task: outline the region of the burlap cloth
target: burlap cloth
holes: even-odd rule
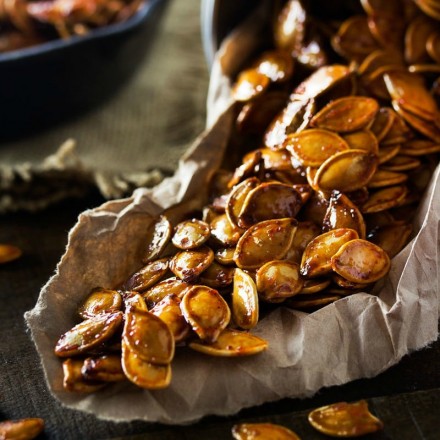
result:
[[[96,187],[107,198],[118,198],[129,194],[136,188],[142,186],[154,186],[166,176],[173,173],[180,157],[196,136],[204,129],[206,98],[209,74],[203,52],[200,31],[200,0],[170,0],[145,60],[136,74],[122,90],[99,108],[75,120],[70,121],[28,138],[0,144],[0,212],[24,209],[33,210],[40,209],[55,201],[72,196],[79,196]]]

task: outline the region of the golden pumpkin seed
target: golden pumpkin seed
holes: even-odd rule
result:
[[[366,186],[376,171],[378,163],[378,159],[375,154],[366,152],[362,150],[348,150],[340,153],[337,153],[324,162],[319,168],[315,177],[315,185],[323,191],[338,190],[342,192],[352,191]]]
[[[359,237],[355,230],[344,228],[339,228],[322,234],[310,241],[303,253],[300,270],[301,275],[312,278],[321,276],[330,273],[332,269],[331,258],[338,252],[342,245]]]
[[[213,263],[201,274],[200,279],[200,283],[215,288],[221,288],[226,287],[232,284],[233,280],[234,272],[235,268],[231,267],[224,266],[220,264],[213,260]]]
[[[321,229],[314,223],[309,221],[305,221],[303,222],[298,222],[297,229],[294,236],[291,246],[288,251],[284,257],[285,260],[300,264],[302,256],[304,250],[310,241],[321,233]]]
[[[101,313],[112,313],[121,310],[122,304],[122,299],[121,295],[118,291],[96,287],[92,291],[79,309],[79,315],[84,319],[90,318]]]
[[[55,354],[59,357],[69,357],[84,353],[93,348],[97,347],[105,341],[111,338],[116,331],[121,327],[123,315],[121,311],[114,313],[102,313],[86,320],[75,326],[70,330],[61,336],[56,345],[55,350]]]
[[[287,150],[300,161],[303,166],[318,167],[327,159],[334,154],[341,151],[347,150],[349,147],[343,139],[335,133],[327,130],[319,129],[308,129],[301,132],[288,135],[284,144]]]
[[[242,231],[231,223],[228,218],[227,214],[222,214],[213,219],[210,224],[212,238],[221,245],[226,246],[234,246],[238,241],[242,233]]]
[[[124,284],[123,286],[124,290],[132,290],[142,292],[146,290],[150,287],[155,284],[167,273],[169,266],[169,258],[163,258],[158,260],[152,261],[148,263],[141,269],[132,274]]]
[[[238,77],[231,91],[233,97],[236,101],[245,102],[250,100],[256,97],[261,94],[266,90],[270,83],[270,79],[264,74],[259,72],[254,69],[248,69],[241,72]]]
[[[141,294],[135,291],[125,291],[123,294],[123,298],[124,302],[125,310],[127,310],[131,308],[138,308],[141,310],[148,311],[148,308],[144,298]]]
[[[365,130],[361,130],[346,134],[343,137],[344,141],[346,142],[350,149],[358,149],[373,153],[377,155],[379,150],[378,141],[373,133],[369,130],[363,129]]]
[[[196,285],[189,290],[183,298],[181,305],[181,309],[184,316],[193,329],[202,340],[212,343],[216,341],[219,335],[226,327],[229,323],[231,317],[231,313],[229,307],[226,302],[216,290],[206,286]]]
[[[269,423],[244,423],[242,424],[234,425],[232,429],[232,435],[235,440],[262,440],[266,439],[277,440],[300,440],[300,438],[292,431],[282,426]]]
[[[262,221],[250,227],[242,236],[237,244],[234,255],[234,260],[238,267],[245,269],[256,269],[266,262],[283,258],[290,247],[296,230],[297,221],[292,218],[286,218],[284,219],[278,219]]]
[[[366,229],[365,222],[361,213],[355,204],[346,196],[344,194],[337,191],[333,191],[329,200],[329,205],[323,220],[323,232],[341,228],[346,228],[355,230],[360,238],[365,238],[366,234]]]
[[[396,156],[381,166],[382,169],[385,170],[397,172],[408,171],[415,169],[421,166],[421,161],[415,157],[411,157],[411,155],[407,155],[403,154],[404,149],[405,151],[405,146],[403,146],[400,151],[402,153]],[[440,143],[438,146],[440,152]]]
[[[300,295],[311,294],[317,293],[322,291],[328,287],[331,281],[329,278],[316,278],[314,279],[308,279],[304,280],[304,282],[303,287],[299,293]]]
[[[90,381],[84,378],[82,374],[82,368],[85,360],[79,359],[67,359],[62,363],[63,375],[63,388],[68,391],[74,392],[85,393],[90,393],[98,391],[106,385],[105,383],[97,381]]]
[[[363,400],[358,402],[348,403],[344,402],[336,403],[316,409],[309,413],[308,420],[313,427],[321,433],[335,437],[356,437],[375,432],[383,429],[383,423],[369,412],[367,402]]]
[[[284,82],[290,79],[293,73],[294,63],[293,57],[287,52],[279,50],[274,50],[265,52],[259,57],[252,67],[258,72],[268,77],[273,82]]]
[[[211,265],[214,259],[214,253],[210,247],[204,246],[196,249],[178,252],[173,258],[170,263],[170,269],[176,276],[186,282],[191,283],[198,279],[201,273]]]
[[[312,126],[342,133],[352,132],[363,128],[372,122],[379,108],[377,101],[372,98],[360,96],[351,96],[340,98],[329,103],[313,117],[310,123]]]
[[[84,379],[88,381],[117,382],[126,380],[126,377],[123,371],[121,363],[121,355],[104,355],[96,358],[89,357],[85,359],[81,368],[81,374]]]
[[[144,361],[160,365],[164,365],[170,363],[174,355],[174,340],[170,329],[164,321],[150,312],[137,309],[129,309],[125,315],[125,323],[122,336],[123,341],[129,346],[129,351]]]
[[[145,389],[162,389],[168,387],[171,381],[171,368],[169,364],[165,365],[157,365],[145,361],[132,351],[128,345],[123,339],[122,348],[122,367],[127,378],[129,380],[136,385]]]
[[[0,264],[8,263],[17,259],[22,255],[22,253],[21,249],[16,246],[7,244],[0,244]]]
[[[403,183],[408,180],[407,174],[378,168],[375,173],[369,182],[368,185],[369,188],[379,188],[398,184]]]
[[[215,251],[214,257],[217,262],[223,265],[234,265],[235,263],[233,259],[234,254],[235,252],[235,248],[222,248]]]
[[[173,277],[162,281],[150,288],[150,289],[143,293],[143,295],[147,304],[150,309],[154,307],[158,303],[168,295],[173,294],[181,299],[185,294],[191,285],[184,281],[175,277]]]
[[[212,356],[229,357],[249,356],[259,353],[267,349],[268,345],[267,341],[249,333],[230,329],[225,329],[218,337],[216,341],[211,343],[204,341],[193,341],[189,343],[189,347],[195,350]]]
[[[378,246],[368,241],[360,239],[354,239],[342,245],[338,252],[331,258],[331,266],[333,270],[344,278],[354,283],[359,283],[366,284],[374,282],[386,275],[390,268],[390,260],[386,252]]]
[[[371,194],[369,199],[362,207],[361,211],[364,213],[371,213],[383,211],[399,205],[399,204],[405,197],[408,191],[407,187],[403,185],[398,185],[394,186],[388,187],[379,190]]]
[[[301,295],[299,294],[292,298],[286,300],[285,303],[288,307],[299,310],[311,310],[321,308],[338,300],[342,297],[336,294],[330,293],[319,293],[317,294],[313,294]]]
[[[380,146],[378,154],[379,164],[381,165],[391,160],[400,153],[401,148],[401,144],[391,144],[393,145]]]
[[[364,290],[368,285],[364,283],[356,283],[348,280],[336,273],[334,273],[331,278],[334,283],[342,289],[334,288],[327,289],[327,293],[331,293],[343,295],[345,296],[350,294],[354,291],[358,292]]]
[[[172,234],[173,229],[171,223],[165,215],[160,215],[157,219],[152,222],[148,228],[146,240],[147,246],[146,252],[142,260],[144,264],[159,258],[169,242]]]
[[[440,64],[440,32],[436,31],[430,34],[426,42],[426,50],[430,57],[438,64]]]
[[[258,268],[256,275],[256,282],[258,294],[262,299],[267,300],[292,297],[300,292],[303,287],[304,282],[300,275],[300,268],[298,264],[286,261],[271,261]]]
[[[395,111],[388,107],[381,107],[376,114],[374,119],[370,128],[371,131],[375,136],[378,142],[382,141],[387,134],[393,124],[396,117]]]
[[[256,223],[266,220],[293,217],[298,213],[302,205],[302,196],[290,185],[274,182],[265,182],[250,191],[247,195],[237,219],[239,227],[248,228]]]
[[[151,313],[161,319],[169,328],[174,338],[175,343],[182,341],[189,335],[191,328],[183,316],[180,306],[181,301],[175,294],[170,294],[165,297],[151,309]]]
[[[248,330],[256,326],[259,318],[259,306],[257,290],[255,283],[251,276],[237,267],[234,274],[232,298],[232,314],[234,323],[240,328]]]
[[[24,418],[26,419],[13,420],[9,420],[0,422],[0,438],[7,440],[31,440],[38,436],[44,429],[44,420],[40,418]]]
[[[209,239],[210,235],[210,229],[207,223],[197,219],[193,219],[191,220],[187,220],[180,223],[175,227],[175,231],[172,240],[173,245],[180,249],[186,250],[191,249],[197,248],[203,244]]]
[[[426,43],[430,35],[438,29],[438,24],[421,14],[420,14],[410,22],[406,29],[405,38],[405,49],[404,53],[406,62],[409,64],[422,63],[429,61],[429,56],[426,49]]]
[[[408,156],[424,156],[440,152],[440,141],[436,142],[430,140],[420,139],[416,139],[418,140],[409,141],[402,145],[400,152]]]

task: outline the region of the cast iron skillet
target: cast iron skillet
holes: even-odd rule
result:
[[[147,0],[146,4],[129,20],[97,29],[85,36],[73,37],[67,40],[55,40],[33,47],[0,54],[0,140],[24,137],[92,109],[115,93],[131,76],[140,64],[146,54],[157,24],[167,0]]]

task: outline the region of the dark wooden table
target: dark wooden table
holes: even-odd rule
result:
[[[231,438],[231,428],[236,422],[253,421],[268,421],[281,424],[294,430],[303,439],[320,439],[329,438],[314,431],[307,422],[307,415],[310,409],[333,402],[367,399],[373,413],[382,419],[385,425],[384,432],[364,437],[371,439],[422,440],[432,440],[440,438],[440,339],[429,347],[404,357],[400,363],[374,378],[358,380],[348,384],[323,390],[312,398],[302,400],[288,399],[244,410],[231,417],[208,417],[195,424],[183,427],[139,422],[117,424],[98,420],[93,416],[64,408],[51,396],[46,386],[39,359],[24,323],[23,314],[34,306],[41,288],[53,273],[66,245],[68,231],[75,224],[78,214],[84,210],[98,205],[103,201],[96,193],[81,200],[68,200],[36,214],[19,213],[0,216],[0,243],[15,244],[23,250],[23,256],[19,260],[0,266],[0,419],[14,419],[26,417],[42,417],[46,423],[44,434],[41,438],[70,440],[119,438],[156,440],[179,439],[217,440]]]

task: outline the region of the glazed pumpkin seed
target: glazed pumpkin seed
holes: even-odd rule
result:
[[[235,440],[262,440],[266,439],[279,440],[300,440],[300,438],[292,431],[282,426],[269,423],[244,423],[242,424],[234,425],[232,429],[232,435]]]
[[[390,99],[390,95],[386,86],[383,78],[386,73],[397,70],[398,71],[405,70],[407,69],[403,66],[391,64],[387,64],[378,68],[371,73],[362,77],[361,82],[363,86],[371,97],[377,98],[388,101]]]
[[[406,62],[409,64],[423,63],[430,60],[427,52],[426,45],[429,36],[438,29],[438,24],[421,14],[416,17],[408,24],[405,35],[405,49],[404,53]]]
[[[135,354],[123,339],[122,348],[122,368],[128,380],[140,387],[146,389],[162,389],[168,387],[171,381],[171,368],[169,364],[165,365],[157,365],[145,361]]]
[[[266,130],[275,117],[284,109],[287,99],[287,95],[285,92],[277,91],[269,91],[262,95],[245,104],[238,115],[236,121],[237,130],[241,133],[248,134],[255,134],[259,135]]]
[[[368,17],[368,26],[375,40],[383,47],[387,47],[391,49],[396,49],[400,50],[405,32],[406,28],[406,23],[401,19],[402,14],[401,13],[394,15],[375,14]],[[399,12],[401,12],[401,8],[399,8]]]
[[[252,151],[244,157],[242,165],[236,168],[232,177],[229,181],[227,185],[228,189],[231,189],[245,179],[251,177],[255,174],[255,171],[260,164],[262,160],[262,154],[261,149]]]
[[[329,103],[313,117],[310,124],[315,127],[331,130],[340,133],[346,133],[358,130],[363,128],[372,122],[379,108],[377,101],[372,98],[360,96],[351,96],[340,98]]]
[[[408,171],[415,169],[421,166],[421,161],[415,157],[410,156],[412,155],[399,154],[380,167],[385,170],[397,172]],[[401,149],[402,154],[404,150],[404,145]],[[440,143],[438,146],[440,152]]]
[[[307,184],[293,184],[292,187],[300,194],[302,201],[304,205],[311,197],[313,193],[313,190],[311,186]]]
[[[375,432],[383,429],[383,423],[369,412],[367,402],[363,400],[351,403],[341,402],[318,408],[309,413],[308,420],[313,427],[321,433],[335,437],[356,437]]]
[[[121,327],[123,315],[121,311],[114,313],[102,313],[86,320],[75,326],[70,330],[61,336],[56,345],[55,350],[55,354],[59,357],[68,357],[78,355],[84,353],[93,348],[98,346],[110,338]]]
[[[294,236],[292,243],[288,251],[284,257],[285,260],[299,264],[304,250],[310,241],[321,233],[320,229],[315,223],[308,221],[298,222],[297,229]]]
[[[299,293],[300,295],[311,294],[317,293],[322,291],[328,287],[331,281],[329,278],[317,278],[313,279],[305,279],[304,282],[303,287]],[[302,295],[301,298],[303,298]]]
[[[255,269],[267,262],[273,260],[282,259],[286,254],[291,245],[296,229],[297,221],[292,218],[286,218],[282,219],[278,219],[262,221],[252,226],[241,236],[234,253],[234,260],[238,267],[244,269]]]
[[[256,283],[258,293],[261,299],[268,300],[282,298],[289,298],[299,293],[303,287],[303,280],[300,275],[300,268],[298,264],[286,261],[271,261],[258,268],[256,275]]]
[[[373,133],[369,130],[363,129],[365,130],[361,130],[346,134],[342,137],[347,144],[350,149],[358,149],[373,153],[377,155],[379,150],[378,141]]]
[[[44,420],[40,418],[24,418],[26,419],[13,420],[9,420],[0,422],[0,438],[7,440],[31,440],[38,436],[44,429]]]
[[[234,274],[232,298],[232,314],[234,323],[240,328],[248,330],[254,327],[258,323],[259,315],[259,306],[257,290],[255,283],[251,276],[237,267]]]
[[[15,260],[19,258],[22,254],[22,253],[21,249],[16,246],[7,244],[0,244],[0,264],[7,263]]]
[[[374,229],[368,234],[368,240],[377,245],[385,251],[391,259],[400,252],[402,248],[406,245],[412,231],[412,225],[408,223],[392,223],[394,224],[384,225]]]
[[[284,148],[281,147],[275,150],[267,148],[260,148],[259,150],[261,153],[261,158],[263,162],[263,166],[265,171],[292,171],[291,154]]]
[[[312,278],[321,276],[330,273],[332,269],[331,258],[338,252],[342,245],[359,237],[355,230],[344,228],[339,228],[322,234],[310,241],[303,253],[300,270],[301,275]]]
[[[378,168],[375,173],[369,182],[368,185],[369,188],[380,188],[393,185],[395,185],[406,182],[408,178],[406,174],[394,171],[390,171],[385,169]]]
[[[121,295],[118,291],[96,287],[89,295],[79,309],[79,315],[85,319],[95,316],[101,313],[112,313],[121,310],[122,303],[122,299]]]
[[[62,363],[63,375],[63,388],[68,391],[83,393],[90,393],[98,391],[106,385],[105,383],[98,381],[90,381],[84,378],[82,374],[82,369],[84,362],[82,359],[67,359]]]
[[[338,252],[331,258],[331,266],[334,271],[344,278],[354,283],[364,283],[366,284],[374,282],[386,275],[390,268],[390,260],[386,252],[378,246],[368,241],[360,239],[354,239],[342,245]]]
[[[220,334],[226,327],[229,323],[231,317],[231,313],[229,307],[217,290],[201,285],[196,285],[189,290],[183,298],[180,307],[185,318],[199,337],[201,339],[210,343],[215,342]]]
[[[127,310],[131,308],[137,308],[141,310],[148,311],[148,308],[144,298],[141,294],[135,291],[125,291],[123,294],[123,298],[124,302],[125,310]]]
[[[308,202],[302,210],[302,218],[306,221],[310,221],[318,225],[321,225],[328,207],[329,203],[326,197],[320,192],[314,192]]]
[[[220,334],[215,342],[210,343],[206,341],[193,341],[189,343],[189,347],[195,350],[212,356],[227,357],[231,357],[248,356],[257,354],[267,349],[268,343],[263,339],[249,333],[230,329],[226,329],[220,333]]]
[[[238,77],[233,87],[231,92],[233,97],[236,101],[245,102],[250,100],[256,97],[265,91],[270,84],[270,80],[265,74],[261,73],[254,69],[248,69],[241,72]]]
[[[142,292],[146,290],[150,287],[155,284],[167,273],[169,266],[169,258],[163,258],[158,260],[152,261],[148,263],[141,269],[132,274],[124,284],[123,288],[126,290],[132,290]]]
[[[125,313],[125,323],[122,336],[123,341],[128,345],[131,353],[144,361],[160,365],[165,365],[171,362],[174,355],[174,340],[171,331],[165,322],[150,312],[137,309],[131,309]]]
[[[152,308],[164,298],[168,295],[173,294],[181,299],[185,294],[191,285],[184,281],[175,277],[173,277],[162,281],[155,285],[145,292],[143,294],[149,308]]]
[[[191,220],[187,220],[180,223],[175,227],[175,231],[172,240],[173,245],[178,248],[185,250],[197,248],[203,244],[209,239],[210,235],[210,229],[207,223],[197,219],[193,219]]]
[[[295,0],[289,0],[284,6],[278,15],[273,34],[275,45],[278,48],[291,51],[298,48],[303,44],[305,37],[305,31],[307,15],[308,15],[301,1]]]
[[[384,76],[384,80],[391,97],[393,101],[397,101],[404,110],[408,111],[425,120],[431,121],[435,118],[438,111],[436,103],[434,99],[425,86],[422,78],[415,74],[399,71],[388,72]]]
[[[357,69],[357,74],[364,78],[367,77],[377,71],[377,70],[386,66],[394,65],[399,66],[403,65],[402,55],[398,51],[392,50],[387,50],[379,49],[369,54],[362,62]]]
[[[301,132],[288,135],[284,144],[287,150],[300,161],[303,166],[319,167],[324,161],[334,154],[341,151],[347,150],[349,147],[345,141],[340,136],[333,132],[321,129],[308,129]]]
[[[342,297],[336,294],[330,293],[319,293],[317,294],[311,294],[303,295],[299,294],[292,298],[286,300],[285,303],[288,307],[299,310],[309,310],[321,308],[338,300]]]
[[[170,294],[164,298],[151,309],[151,313],[160,318],[169,328],[174,338],[175,344],[185,339],[190,334],[190,327],[183,316],[180,306],[181,301],[176,295]]]
[[[345,290],[343,290],[336,288],[331,288],[327,290],[327,293],[333,293],[343,295],[349,295],[354,291],[358,292],[363,290],[368,285],[364,283],[356,283],[348,280],[336,273],[332,273],[331,279],[335,285]],[[347,289],[350,292],[346,292]]]
[[[380,146],[378,154],[379,165],[381,165],[391,160],[400,153],[401,148],[401,144],[391,144],[393,145],[381,146]]]
[[[440,20],[440,8],[436,2],[435,1],[423,0],[414,0],[417,5],[424,13],[433,18],[436,20]]]
[[[200,279],[200,283],[215,288],[222,288],[231,285],[233,281],[234,272],[235,268],[231,267],[224,266],[220,264],[215,261],[213,261],[211,265],[201,274]]]
[[[305,100],[317,98],[324,93],[329,91],[341,82],[352,76],[352,72],[348,66],[335,64],[336,65],[331,65],[320,67],[294,89],[293,97],[298,99]]]
[[[293,73],[294,61],[293,57],[287,52],[279,50],[274,50],[272,51],[268,51],[262,54],[253,65],[253,68],[258,72],[268,77],[273,82],[284,82],[290,79]]]
[[[395,117],[392,124],[385,137],[380,141],[380,147],[385,146],[399,144],[408,141],[413,135],[412,131],[406,124],[403,118],[394,112]]]
[[[81,368],[81,376],[88,381],[117,382],[126,380],[126,377],[122,369],[121,360],[121,355],[105,355],[95,358],[90,357],[85,359]]]
[[[349,199],[357,206],[359,206],[366,202],[368,200],[369,194],[367,187],[363,187],[353,191],[347,192],[346,194]]]
[[[274,149],[280,148],[285,140],[287,135],[291,133],[298,132],[306,128],[315,112],[315,101],[312,99],[294,99],[287,104],[287,105],[275,119],[270,124],[264,134],[264,145],[269,148]]]
[[[306,175],[307,181],[310,187],[316,192],[320,191],[320,189],[317,185],[315,180],[318,169],[319,168],[311,167],[307,167],[306,170]]]
[[[226,246],[234,246],[238,241],[242,233],[242,231],[231,223],[228,218],[227,214],[222,214],[213,219],[210,223],[211,235],[213,239],[221,245]]]
[[[353,16],[344,21],[339,28],[337,34],[332,38],[331,43],[334,50],[340,55],[354,61],[361,61],[368,55],[379,48],[378,44],[371,33],[368,23],[367,17],[359,15],[357,16]]]
[[[355,204],[345,195],[337,191],[333,191],[329,200],[329,205],[323,220],[323,232],[341,228],[347,228],[355,230],[360,238],[365,238],[366,234],[366,229],[365,222],[361,213]]]
[[[250,191],[258,186],[261,182],[256,177],[252,177],[245,180],[239,184],[234,187],[231,191],[228,198],[226,207],[225,212],[227,217],[229,221],[235,228],[239,228],[238,217],[240,213],[246,198]]]
[[[235,248],[222,248],[215,251],[214,257],[217,262],[223,265],[233,265],[235,264],[233,258],[235,252]]]
[[[315,185],[323,191],[338,190],[342,192],[352,191],[366,186],[376,171],[378,163],[378,159],[376,155],[362,150],[348,150],[336,154],[325,161],[319,168],[315,177]]]
[[[424,119],[404,109],[397,101],[393,100],[392,103],[393,107],[405,120],[410,126],[428,138],[438,143],[440,142],[440,129],[435,123]]]
[[[291,217],[295,217],[302,205],[302,196],[290,185],[274,182],[265,182],[250,191],[247,195],[237,219],[239,227],[247,228],[257,223],[265,220],[276,219]]]
[[[147,233],[146,241],[147,245],[146,252],[142,260],[143,263],[145,264],[156,259],[160,257],[162,253],[165,249],[171,238],[173,230],[171,223],[165,215],[160,215],[157,219],[152,222],[148,228]]]
[[[206,270],[212,263],[214,259],[214,253],[210,247],[203,246],[194,250],[182,251],[176,254],[172,259],[170,263],[170,269],[176,276],[186,282],[190,283],[196,280],[204,270]]]
[[[407,187],[403,185],[395,185],[397,186],[392,186],[381,189],[371,194],[369,199],[362,207],[361,211],[364,213],[371,213],[383,211],[399,205],[399,204],[405,197],[408,191]]]
[[[376,114],[372,124],[370,128],[371,131],[375,136],[378,142],[382,141],[382,140],[387,134],[393,124],[396,116],[394,111],[388,107],[381,107]]]
[[[436,142],[430,140],[420,139],[409,141],[402,145],[400,152],[405,155],[410,156],[426,156],[426,155],[440,152],[440,141]]]

